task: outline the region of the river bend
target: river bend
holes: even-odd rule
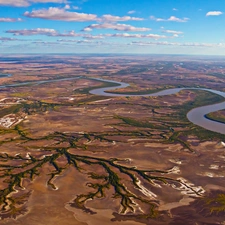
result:
[[[225,124],[216,121],[210,120],[205,117],[206,114],[220,110],[221,110],[225,109],[225,102],[221,102],[221,103],[214,104],[200,107],[192,109],[192,110],[187,113],[187,117],[189,121],[199,126],[211,131],[223,134],[225,134]],[[127,97],[136,96],[161,96],[175,94],[182,90],[186,89],[193,90],[201,90],[213,93],[221,96],[225,98],[225,92],[223,92],[215,90],[203,88],[176,88],[163,90],[155,93],[149,94],[140,95],[136,94],[132,95],[128,94],[122,94],[110,93],[108,92],[119,88],[124,88],[129,86],[129,84],[123,82],[119,82],[110,80],[100,79],[94,79],[100,81],[107,82],[111,82],[118,84],[118,86],[94,89],[90,91],[91,94],[104,96],[115,97],[119,97],[123,96]]]
[[[215,104],[199,107],[193,109],[187,113],[187,117],[189,121],[199,126],[211,131],[223,134],[225,134],[225,124],[215,121],[207,119],[205,115],[212,112],[225,109],[225,101],[220,103]],[[163,96],[168,95],[175,94],[184,89],[201,90],[213,93],[221,96],[225,98],[225,92],[218,91],[210,89],[200,88],[176,88],[163,90],[155,93],[149,94],[140,95],[136,94],[132,95],[128,94],[122,94],[110,93],[108,92],[116,89],[128,87],[130,85],[127,83],[97,78],[90,78],[92,79],[100,81],[114,83],[119,85],[117,86],[93,89],[89,91],[90,94],[103,96],[114,97],[119,97],[126,96],[124,97],[141,96]],[[82,77],[77,77],[73,78],[69,78],[64,78],[49,80],[24,82],[6,85],[1,85],[0,88],[15,87],[23,86],[28,85],[37,85],[47,83],[62,81],[69,80],[74,80]],[[4,74],[0,74],[0,78],[9,77],[12,75]]]

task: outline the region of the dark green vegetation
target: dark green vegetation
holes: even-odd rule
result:
[[[102,83],[101,85],[94,87],[93,86],[91,87],[84,88],[76,90],[75,89],[75,93],[80,94],[89,94],[89,90],[90,92],[91,90],[100,88],[113,87],[118,86],[118,84],[113,82],[105,82],[101,81]],[[89,77],[85,78],[85,79],[92,80],[96,80],[92,78],[87,78]]]
[[[115,94],[120,94],[135,95],[145,95],[155,93],[165,89],[167,88],[159,88],[157,89],[151,89],[140,91],[135,91],[129,92],[130,91],[123,92],[118,91],[120,90],[116,91],[113,91],[112,93]],[[106,91],[106,93],[111,93],[111,92],[110,91]],[[172,87],[171,87],[169,88],[174,88]]]
[[[202,222],[199,223],[202,224],[223,224],[224,220],[225,206],[225,192],[220,190],[211,190],[203,196],[199,198],[197,198],[192,202],[188,205],[175,209],[171,209],[171,213],[177,215],[173,217],[173,219],[172,223],[167,223],[172,225],[179,224],[195,224],[197,220]]]
[[[189,122],[186,116],[186,115],[190,110],[194,108],[224,101],[224,98],[215,94],[204,91],[198,90],[193,90],[191,91],[196,92],[196,96],[195,99],[191,100],[186,103],[182,104],[182,106],[172,106],[170,107],[176,111],[176,113],[172,115],[174,116],[169,118],[172,120],[173,119],[178,121],[181,122],[185,122],[189,123],[188,128],[184,133],[184,134],[189,135],[194,135],[203,141],[208,140],[217,139],[221,139],[225,136],[224,135],[207,130],[203,128],[197,126]]]
[[[224,98],[215,94],[202,91],[198,90],[194,90],[197,94],[195,99],[187,102],[182,105],[176,106],[170,106],[169,108],[177,111],[171,115],[164,113],[157,113],[157,110],[167,109],[167,107],[153,106],[147,106],[152,108],[152,115],[154,116],[145,120],[138,120],[130,117],[126,117],[118,115],[114,117],[120,119],[127,125],[134,127],[143,128],[148,128],[148,136],[154,139],[152,132],[158,131],[160,132],[156,139],[162,138],[163,143],[180,143],[184,148],[190,150],[188,151],[194,152],[194,150],[191,146],[188,140],[188,136],[195,136],[198,140],[202,141],[213,140],[220,141],[224,139],[224,135],[210,131],[195,125],[188,121],[186,114],[193,108],[211,104],[214,103],[219,102],[224,100]],[[140,132],[140,135],[146,136],[146,129],[145,132]]]
[[[113,158],[108,159],[83,155],[81,151],[85,151],[89,148],[84,144],[80,144],[80,140],[84,141],[99,140],[102,142],[113,142],[112,136],[118,136],[119,133],[102,133],[67,134],[56,132],[46,136],[36,139],[32,137],[18,125],[12,130],[7,131],[16,132],[20,136],[12,141],[16,142],[24,140],[27,144],[30,141],[50,140],[55,140],[56,144],[51,147],[47,147],[39,146],[44,153],[48,152],[48,155],[41,158],[36,157],[31,154],[27,157],[19,154],[14,156],[4,153],[0,155],[0,169],[1,173],[0,177],[7,184],[5,188],[0,191],[0,203],[2,208],[1,213],[2,218],[15,217],[26,212],[26,204],[31,192],[23,190],[22,182],[24,178],[31,181],[41,173],[41,168],[46,164],[50,166],[51,170],[47,184],[54,189],[56,189],[53,180],[57,175],[62,174],[71,166],[75,167],[78,172],[87,171],[91,180],[87,185],[92,189],[89,193],[78,195],[70,205],[82,209],[87,212],[94,213],[85,207],[86,200],[105,197],[109,188],[113,188],[114,192],[114,198],[119,198],[123,214],[128,210],[134,211],[136,202],[150,206],[148,216],[153,217],[157,216],[157,201],[146,198],[142,193],[139,185],[139,181],[145,181],[154,184],[154,182],[173,186],[175,184],[176,186],[183,185],[187,187],[192,192],[199,195],[195,190],[178,180],[171,178],[167,171],[153,170],[142,170],[137,168],[121,165],[119,162],[124,160]],[[169,115],[161,115],[161,119],[153,118],[160,123],[156,124],[145,121],[141,121],[126,117],[118,116],[116,118],[122,120],[126,125],[142,128],[146,128],[154,131],[158,130],[162,131],[160,135],[166,142],[179,142],[185,147],[191,150],[189,146],[181,137],[184,133],[173,131],[177,127],[187,126],[187,122],[177,122],[173,121],[165,122]],[[52,110],[56,105],[43,102],[33,102],[31,103],[24,103],[16,107],[27,114],[40,113],[47,110]],[[148,133],[140,132],[121,133],[120,135],[142,136],[151,137],[151,131]],[[131,185],[137,190],[139,190],[138,194],[124,184],[124,176],[128,179]],[[96,173],[92,166],[97,166],[101,168],[102,173]],[[65,143],[70,147],[63,148],[56,146]],[[64,159],[65,162],[63,166],[58,164],[58,160],[60,161]],[[158,114],[157,107],[152,109],[153,114]],[[71,153],[69,149],[76,149],[78,154]],[[15,189],[19,190],[19,194],[15,194]],[[14,107],[9,109],[15,111]],[[3,144],[8,141],[4,141],[0,143]],[[17,166],[13,166],[16,161]],[[199,98],[206,97],[204,95]],[[110,140],[107,136],[111,136]],[[6,131],[2,130],[3,134]]]
[[[225,74],[217,73],[211,73],[208,75],[213,76],[224,79],[225,78]]]
[[[126,124],[130,125],[131,126],[142,128],[160,129],[165,129],[165,126],[154,125],[154,124],[147,121],[140,121],[133,119],[129,117],[116,116],[115,118],[120,119]]]
[[[210,213],[216,214],[223,213],[225,212],[225,194],[223,193],[218,193],[214,196],[209,196],[209,197],[204,199],[206,203],[206,204],[210,210]]]
[[[179,114],[179,117],[187,121],[186,114],[189,111],[194,108],[202,106],[209,105],[216,103],[218,103],[224,101],[224,99],[222,96],[216,95],[216,94],[205,91],[199,90],[191,90],[191,91],[196,93],[196,98],[182,105],[182,107],[178,106],[174,106],[171,108],[178,110]]]
[[[222,123],[225,123],[225,111],[223,110],[222,112],[222,110],[217,112],[207,114],[207,115],[204,116],[208,119]]]
[[[43,173],[43,169],[47,164],[50,169],[47,174],[49,178],[47,183],[52,189],[57,189],[54,183],[54,177],[64,174],[70,167],[76,168],[77,173],[89,174],[89,181],[86,185],[90,188],[89,192],[78,195],[69,205],[83,210],[89,213],[96,213],[86,207],[85,203],[89,200],[100,199],[105,197],[111,188],[113,191],[113,198],[120,200],[121,210],[121,214],[130,211],[135,212],[137,204],[148,209],[147,212],[136,216],[149,217],[154,218],[158,216],[157,211],[158,201],[145,196],[140,185],[140,182],[154,186],[156,184],[165,185],[178,188],[182,186],[187,188],[190,193],[200,196],[201,190],[197,191],[195,189],[170,175],[169,171],[153,170],[145,170],[128,165],[124,159],[114,158],[106,158],[95,156],[88,156],[89,146],[85,144],[88,141],[97,141],[108,143],[113,143],[115,137],[121,136],[142,137],[150,139],[152,142],[161,140],[161,143],[169,144],[174,143],[180,143],[183,147],[191,152],[195,152],[188,139],[189,136],[194,136],[201,141],[206,140],[221,140],[224,136],[203,129],[194,125],[187,120],[186,113],[191,109],[200,106],[222,101],[223,97],[201,91],[195,91],[197,96],[195,99],[178,106],[174,105],[170,106],[142,105],[152,114],[145,119],[137,119],[130,117],[118,115],[113,116],[121,122],[113,125],[133,127],[139,129],[123,132],[119,130],[111,132],[70,133],[54,132],[48,135],[38,138],[32,137],[23,127],[18,125],[14,128],[6,130],[2,129],[0,133],[14,132],[16,135],[16,139],[3,140],[0,145],[9,142],[20,143],[24,143],[31,148],[38,148],[42,153],[42,157],[31,154],[27,156],[21,154],[13,155],[5,153],[0,153],[0,179],[3,180],[4,186],[0,191],[1,218],[5,219],[10,217],[14,218],[27,212],[26,204],[31,192],[23,188],[23,179],[30,182]],[[47,103],[43,101],[35,101],[28,103],[24,103],[2,110],[1,115],[22,112],[28,115],[35,114],[41,114],[47,111],[55,110],[56,107],[73,105],[74,104]],[[33,146],[33,143],[42,140],[48,141],[55,144],[49,146]],[[99,96],[92,96],[81,102],[88,105],[91,101],[97,100]],[[219,196],[216,200],[223,205],[217,210],[223,210],[224,197]],[[80,94],[87,94],[93,88],[89,88],[78,91]],[[101,87],[113,86],[111,83],[104,83]],[[172,110],[173,114],[166,113],[166,109]],[[133,104],[126,100],[122,104]],[[75,103],[77,107],[82,103]],[[218,209],[213,208],[214,212]],[[32,142],[30,146],[28,142]]]
[[[0,112],[0,117],[2,117],[9,114],[14,113],[18,113],[22,107],[21,105],[13,105],[13,106],[1,109]]]
[[[202,141],[211,140],[222,140],[224,137],[224,135],[210,131],[190,123],[187,118],[186,119],[186,114],[192,109],[198,107],[220,102],[224,101],[224,98],[215,94],[204,91],[198,90],[191,90],[197,93],[197,97],[193,100],[186,103],[181,106],[174,106],[170,107],[178,112],[173,116],[179,121],[189,122],[188,128],[189,128],[182,134],[186,136],[189,135],[194,135]]]
[[[196,209],[197,213],[201,214],[206,217],[210,216],[214,216],[218,217],[224,215],[225,211],[225,194],[223,191],[217,190],[213,190],[205,196],[198,199],[194,202],[192,204]]]
[[[121,213],[125,213],[127,209],[133,211],[135,207],[135,200],[141,204],[146,204],[150,207],[149,216],[155,217],[157,210],[157,202],[149,199],[142,195],[138,180],[142,180],[154,184],[154,182],[175,186],[184,185],[192,192],[198,195],[200,194],[193,189],[180,181],[172,178],[167,173],[167,171],[153,170],[144,170],[119,164],[120,160],[115,158],[107,159],[83,155],[81,150],[86,148],[77,143],[81,140],[100,139],[98,134],[71,134],[67,134],[56,132],[38,139],[33,138],[29,136],[17,125],[14,130],[20,134],[16,141],[23,140],[27,142],[32,141],[44,140],[44,139],[58,141],[53,147],[41,147],[41,151],[44,153],[48,152],[48,155],[41,157],[36,157],[31,154],[27,157],[20,154],[15,156],[5,153],[0,153],[0,169],[1,173],[0,177],[6,185],[0,192],[0,201],[1,209],[0,214],[2,219],[11,217],[15,218],[19,215],[23,214],[27,211],[26,207],[26,203],[31,193],[22,187],[23,179],[32,180],[41,173],[41,168],[48,163],[50,167],[49,179],[47,184],[56,190],[53,180],[56,176],[62,174],[71,166],[75,167],[78,173],[84,172],[89,174],[90,182],[86,185],[92,189],[89,193],[78,195],[70,205],[76,207],[88,212],[92,212],[85,207],[85,202],[90,199],[102,198],[106,195],[109,188],[113,188],[114,192],[114,198],[119,198],[122,209]],[[139,192],[139,194],[132,192],[129,187],[125,186],[123,179],[125,175],[129,181]],[[97,166],[103,169],[101,173],[96,173],[93,166]],[[64,148],[56,146],[62,143],[67,143],[70,147]],[[72,149],[77,149],[78,153],[73,155],[70,151]],[[59,165],[58,161],[64,161],[64,165]],[[15,193],[16,189],[20,193]]]
[[[38,113],[45,112],[50,110],[54,110],[55,107],[61,104],[45,103],[47,102],[38,101],[34,101],[36,102],[28,103],[23,103],[21,106],[23,112],[29,115]]]

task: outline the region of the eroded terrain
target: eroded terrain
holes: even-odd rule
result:
[[[89,94],[89,90],[99,87],[111,86],[114,84],[94,80],[89,78],[101,78],[126,82],[132,86],[123,89],[118,89],[113,92],[128,93],[149,93],[168,88],[179,87],[203,87],[224,91],[224,83],[225,65],[221,59],[207,60],[192,58],[170,58],[118,56],[116,57],[47,56],[43,57],[23,57],[7,58],[7,63],[2,57],[0,70],[1,74],[12,74],[11,77],[0,78],[1,85],[28,82],[22,86],[1,86],[0,97],[0,200],[1,208],[0,215],[2,224],[30,224],[34,225],[45,224],[65,225],[84,224],[130,224],[185,224],[218,224],[223,224],[225,220],[225,190],[224,186],[225,158],[224,135],[208,131],[189,122],[186,117],[186,113],[193,108],[222,101],[222,97],[199,90],[184,90],[174,95],[154,97],[117,97],[97,96]],[[76,78],[67,80],[51,81],[62,78]]]

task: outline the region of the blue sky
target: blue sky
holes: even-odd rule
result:
[[[109,53],[168,54],[184,54],[225,55],[225,0],[141,0],[137,1],[131,0],[0,0],[0,53]]]

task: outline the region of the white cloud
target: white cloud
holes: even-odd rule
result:
[[[6,37],[0,37],[0,41],[4,42],[11,41],[17,41],[20,39]]]
[[[85,42],[86,43],[91,41],[85,40],[70,40],[64,39],[60,39],[58,40],[57,41],[57,42],[61,42],[74,43],[78,43],[82,41],[83,42]]]
[[[63,37],[81,37],[87,39],[103,39],[104,37],[104,36],[100,34],[101,35],[82,34],[84,33],[76,33],[73,31],[71,31],[67,33],[57,33],[52,36]]]
[[[53,42],[39,41],[35,41],[31,43],[39,46],[51,46],[58,45],[61,43],[57,42]]]
[[[80,36],[86,39],[103,39],[104,37],[104,36],[100,34],[101,35],[96,35],[84,34],[80,34]]]
[[[66,33],[61,33],[57,32],[51,35],[48,36],[62,37],[78,37],[79,35],[79,34],[72,30],[73,31],[70,31]]]
[[[79,22],[88,21],[92,21],[97,19],[97,17],[95,14],[91,14],[72,12],[67,11],[63,8],[51,7],[47,9],[34,10],[31,12],[26,11],[24,14],[24,16],[32,18],[40,18],[50,20],[73,21],[77,21]]]
[[[164,30],[161,32],[166,33],[179,35],[177,34],[183,34],[183,32],[182,31],[168,30]]]
[[[137,34],[121,33],[117,33],[115,34],[106,34],[103,36],[110,37],[116,37],[131,38],[149,38],[154,39],[158,40],[156,39],[168,38],[168,37],[164,35],[152,34],[145,34],[147,35],[143,34],[145,35],[141,34]]]
[[[126,13],[128,14],[133,14],[137,12],[135,10],[131,10]]]
[[[92,40],[86,40],[88,39],[80,40],[72,40],[64,39],[60,39],[56,41],[59,41],[57,42],[66,43],[96,43],[96,41],[93,42]],[[103,41],[98,41],[101,42]]]
[[[125,16],[121,17],[119,16],[115,16],[108,14],[107,15],[103,15],[100,19],[101,20],[109,22],[124,21],[142,21],[145,19],[137,17]]]
[[[186,22],[190,19],[188,18],[185,17],[181,19],[182,18],[178,18],[174,16],[169,17],[168,19],[159,18],[153,17],[155,16],[150,16],[150,19],[153,20],[154,20],[158,22],[171,22],[169,21],[174,22]]]
[[[34,3],[67,3],[67,0],[28,0],[29,2]]]
[[[69,8],[70,10],[70,6],[67,3],[64,8],[52,7],[45,9],[34,10],[30,12],[26,11],[24,14],[24,16],[32,18],[38,18],[52,20],[72,21],[77,21],[81,22],[86,21],[92,21],[107,22],[128,21],[141,21],[145,19],[141,18],[128,16],[122,16],[124,17],[109,15],[111,14],[104,15],[100,17],[97,17],[97,15],[93,14],[80,13],[68,11]],[[78,10],[80,8],[74,7]]]
[[[20,18],[0,18],[0,22],[20,22],[23,20]]]
[[[174,16],[171,16],[168,20],[168,21],[181,22],[187,22],[189,19],[190,18],[186,18],[186,17],[182,19],[178,18]]]
[[[80,37],[88,39],[101,39],[105,37],[102,35],[94,35],[81,33],[77,33],[74,31],[70,31],[65,33],[61,33],[55,30],[55,29],[42,28],[38,28],[36,29],[32,29],[14,30],[7,30],[6,33],[10,33],[16,36],[26,36],[39,35],[43,35],[51,37]]]
[[[102,24],[92,24],[87,27],[84,28],[83,31],[92,31],[94,29],[111,29],[119,31],[129,31],[136,32],[140,31],[142,32],[151,30],[150,28],[140,27],[135,27],[130,25],[124,24],[116,24],[108,23],[104,23]]]
[[[14,35],[15,36],[25,36],[44,35],[50,37],[63,37],[61,38],[68,37],[75,37],[73,38],[79,37],[83,38],[85,40],[99,39],[110,38],[137,38],[141,39],[143,38],[159,40],[157,39],[163,39],[174,38],[174,36],[170,36],[155,34],[141,34],[119,33],[109,34],[111,33],[94,35],[87,33],[76,33],[74,30],[62,33],[54,29],[44,28],[37,28],[35,29],[31,29],[13,30],[7,30],[6,33],[9,33]]]
[[[70,9],[70,5],[66,4],[64,8],[65,9]]]
[[[65,3],[68,1],[66,0],[0,0],[0,5],[12,6],[19,7],[25,7],[31,5],[33,3]]]
[[[206,16],[218,16],[223,14],[223,12],[219,11],[210,11],[208,12],[207,12]]]
[[[144,46],[153,45],[157,46],[158,45],[173,46],[190,47],[224,47],[225,49],[225,44],[221,43],[212,43],[214,44],[208,43],[187,43],[171,42],[166,42],[168,41],[162,42],[147,42],[137,41],[133,41],[135,42],[131,42],[131,44],[136,45]]]
[[[102,41],[90,40],[85,40],[87,39],[81,40],[74,40],[64,39],[61,39],[57,40],[57,42],[45,42],[43,41],[33,42],[34,44],[43,45],[41,44],[46,45],[49,43],[54,45],[54,44],[67,45],[72,47],[72,46],[76,45],[80,45],[96,47],[98,45],[108,45],[110,46],[115,45],[117,46],[121,43],[109,42]]]
[[[124,43],[124,44],[113,42],[100,41],[92,40],[72,40],[64,39],[60,39],[56,41],[58,42],[50,42],[40,41],[32,42],[33,44],[42,45],[57,45],[57,43],[59,44],[71,46],[78,44],[80,44],[88,46],[90,45],[91,46],[104,45],[109,47],[114,46],[121,46],[123,47],[127,45],[128,46],[163,46],[191,48],[225,48],[225,44],[219,43],[209,44],[211,43],[181,43],[177,42],[159,41],[148,41],[150,42],[142,41],[133,41],[129,43]],[[0,36],[0,40],[1,42],[1,38]],[[123,36],[126,37],[126,36],[127,35]]]
[[[40,28],[35,28],[37,29],[32,29],[14,30],[7,30],[6,33],[10,33],[16,36],[26,36],[39,35],[43,35],[53,37],[75,37],[84,36],[86,35],[75,33],[74,31],[70,31],[66,33],[61,33],[55,30],[56,29]],[[87,35],[89,35],[88,33]]]
[[[0,5],[7,5],[19,7],[28,6],[30,5],[30,2],[26,0],[0,0]]]
[[[6,33],[11,33],[16,36],[20,35],[23,36],[38,35],[42,35],[53,36],[58,33],[57,32],[57,31],[53,29],[43,28],[38,28],[36,29],[32,29],[16,30],[7,30]]]
[[[93,30],[93,28],[87,27],[86,27],[81,31],[84,31],[89,32]],[[91,24],[90,26],[92,26]]]
[[[176,8],[171,9],[174,11],[178,11],[178,9]]]

